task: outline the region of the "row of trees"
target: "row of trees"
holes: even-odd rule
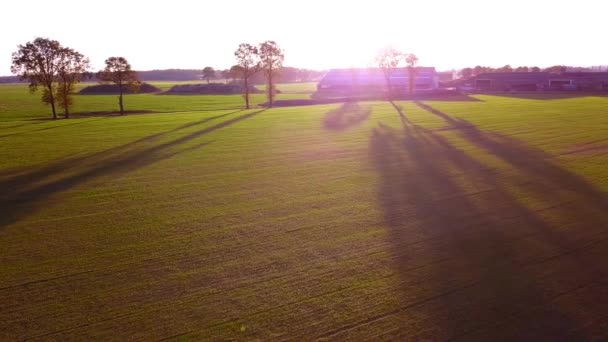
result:
[[[45,38],[37,38],[33,41],[18,46],[18,50],[12,54],[12,63],[11,70],[14,74],[18,74],[21,80],[27,80],[32,94],[42,87],[42,101],[51,107],[53,119],[57,119],[57,107],[63,108],[64,117],[68,118],[70,114],[70,108],[73,104],[74,86],[86,78],[90,78],[94,75],[90,71],[90,62],[88,58],[71,48],[62,46],[58,41]],[[135,73],[128,62],[124,57],[110,57],[105,62],[105,68],[96,74],[99,80],[116,84],[119,90],[119,98],[120,114],[124,115],[123,94],[127,87],[136,90],[140,84]]]
[[[58,41],[45,38],[37,38],[33,41],[18,46],[18,50],[13,53],[11,70],[14,74],[18,74],[21,80],[27,80],[32,94],[42,87],[42,101],[51,107],[53,119],[57,119],[57,105],[64,110],[64,117],[68,118],[70,114],[70,108],[73,104],[73,95],[75,85],[84,79],[94,77],[90,70],[90,60],[82,54],[70,48],[62,46]],[[276,78],[278,70],[282,68],[284,53],[275,41],[266,41],[256,46],[246,43],[240,44],[235,53],[237,64],[228,71],[233,78],[240,78],[243,83],[243,92],[246,108],[250,109],[250,98],[251,80],[258,72],[263,72],[267,87],[268,106],[272,107],[276,93]],[[136,91],[141,84],[128,61],[123,57],[111,57],[105,60],[105,68],[96,74],[98,80],[116,84],[119,92],[118,101],[121,115],[124,115],[124,108],[123,95],[126,90]],[[209,66],[202,70],[202,76],[209,83],[211,79],[215,77],[215,70]]]
[[[172,75],[172,70],[146,71],[138,73],[141,80],[147,79],[154,80],[187,80],[200,79],[205,80],[209,83],[213,80],[221,79],[226,82],[238,83],[242,83],[239,66],[235,65],[228,69],[215,69],[212,67],[206,67],[202,70],[195,72],[195,70],[175,70],[176,79],[166,77]],[[327,71],[321,71],[308,69],[283,66],[280,71],[274,78],[282,83],[305,82],[315,81],[322,77]],[[250,84],[263,84],[267,81],[262,73],[257,73],[250,78]],[[192,71],[191,76],[186,72]],[[178,72],[184,73],[178,75]]]
[[[409,79],[409,93],[412,94],[414,90],[415,82],[415,69],[418,62],[418,57],[412,53],[406,53],[391,47],[386,47],[378,52],[375,61],[379,68],[382,70],[386,80],[389,97],[392,93],[392,86],[391,82],[392,76],[401,63],[404,61],[409,74],[408,81]]]
[[[266,89],[268,101],[268,107],[272,107],[276,93],[275,79],[277,72],[281,69],[284,58],[284,52],[275,41],[266,41],[256,46],[246,43],[241,43],[238,47],[234,54],[238,63],[230,69],[232,73],[239,76],[243,83],[243,94],[245,101],[246,108],[250,109],[250,94],[251,78],[256,74],[262,70],[266,79]]]
[[[465,78],[469,78],[481,74],[485,73],[508,72],[551,72],[556,73],[565,72],[572,68],[562,65],[557,65],[546,68],[541,68],[537,66],[531,66],[533,67],[525,66],[513,67],[510,65],[506,65],[502,67],[496,68],[481,66],[477,65],[479,66],[463,68],[460,72],[460,77]],[[575,71],[589,71],[588,68],[575,68]]]

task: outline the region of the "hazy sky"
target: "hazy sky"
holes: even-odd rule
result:
[[[362,0],[358,1],[316,0],[290,1],[286,0],[150,1],[112,0],[31,0],[27,1],[1,1],[0,10],[0,75],[10,75],[10,58],[17,45],[31,40],[38,36],[50,37],[89,56],[96,70],[101,67],[106,56],[124,55],[137,70],[204,67],[227,68],[234,63],[233,52],[240,42],[258,43],[265,40],[275,40],[285,51],[285,65],[318,69],[369,65],[378,49],[388,45],[417,54],[421,65],[434,66],[442,70],[476,65],[501,66],[506,64],[547,66],[558,64],[589,66],[608,64],[608,39],[605,27],[608,1],[602,0],[479,0],[394,0]]]

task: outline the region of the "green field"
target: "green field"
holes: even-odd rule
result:
[[[574,340],[608,339],[608,285],[608,97],[582,97],[545,100],[476,95],[469,101],[421,102],[377,102],[243,110],[240,96],[192,96],[128,95],[125,100],[126,110],[157,112],[123,116],[86,116],[116,110],[115,96],[77,96],[74,119],[51,121],[49,111],[22,86],[6,85],[0,89],[0,340],[295,340]],[[307,96],[315,85],[284,85],[282,97]]]

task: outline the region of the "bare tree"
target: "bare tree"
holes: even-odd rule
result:
[[[72,49],[68,48],[64,48],[60,50],[57,76],[58,80],[57,95],[57,101],[60,107],[64,108],[64,117],[69,119],[69,108],[73,103],[72,94],[74,90],[74,85],[80,82],[83,77],[87,77],[88,75],[87,71],[90,66],[88,58]]]
[[[105,60],[106,68],[99,72],[97,77],[103,82],[110,82],[116,84],[119,89],[119,100],[120,114],[124,116],[123,93],[128,89],[135,93],[139,88],[142,83],[138,80],[136,72],[131,69],[131,66],[124,57],[111,57]]]
[[[24,45],[18,45],[18,51],[12,54],[12,62],[11,71],[15,74],[19,75],[20,79],[29,81],[29,89],[31,93],[35,93],[39,86],[43,87],[42,101],[51,106],[53,119],[57,119],[55,100],[55,87],[62,47],[58,41],[39,37],[32,42],[28,42]]]
[[[386,82],[388,93],[389,98],[392,98],[392,88],[391,79],[394,72],[403,58],[404,58],[404,54],[400,51],[392,47],[386,47],[379,51],[378,55],[376,56],[375,61],[378,66],[383,72]]]
[[[410,95],[412,95],[414,91],[415,85],[416,70],[416,66],[418,62],[418,58],[415,54],[410,53],[405,56],[405,58],[406,64],[409,75],[409,91]]]
[[[273,105],[276,89],[273,77],[282,66],[284,58],[284,52],[275,41],[267,41],[260,44],[258,48],[258,53],[260,57],[261,66],[264,71],[267,81],[267,87],[268,107],[272,107]]]
[[[235,75],[238,75],[243,81],[243,96],[245,100],[246,109],[250,109],[250,86],[249,82],[252,76],[260,71],[261,65],[257,48],[247,43],[241,43],[234,54],[237,60],[237,64],[231,68],[231,72]]]
[[[202,73],[203,79],[207,80],[208,85],[210,83],[210,79],[215,78],[215,70],[211,67],[205,67],[202,71]]]

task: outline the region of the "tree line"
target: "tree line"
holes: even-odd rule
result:
[[[51,107],[53,119],[57,119],[57,107],[62,108],[65,118],[69,118],[71,107],[73,103],[74,86],[86,78],[92,78],[93,74],[90,70],[90,62],[88,58],[71,48],[62,46],[58,41],[39,37],[33,41],[19,46],[17,51],[12,54],[12,60],[11,71],[19,76],[21,80],[29,81],[29,90],[33,93],[42,87],[42,101]],[[123,57],[111,57],[105,60],[105,68],[96,74],[98,79],[104,82],[116,84],[119,90],[119,99],[120,114],[124,115],[123,94],[126,88],[137,89],[140,83],[127,60]]]
[[[201,79],[202,69],[164,69],[162,70],[140,70],[136,71],[139,80],[143,82],[154,81],[193,81]],[[326,72],[325,70],[314,70],[310,69],[284,66],[277,75],[277,82],[282,83],[309,82],[316,81],[323,76]],[[212,68],[214,71],[210,81],[221,80],[227,82],[237,83],[241,82],[239,75],[231,71],[232,68],[224,69],[216,69]],[[5,83],[17,83],[22,82],[18,76],[0,76],[0,84]],[[253,84],[257,85],[264,84],[265,80],[263,74],[256,74],[251,80]],[[96,81],[95,76],[91,80]]]
[[[212,79],[216,79],[218,75],[226,80],[231,79],[235,82],[242,83],[243,96],[246,109],[250,109],[250,95],[251,87],[260,75],[264,78],[266,85],[266,94],[268,101],[267,106],[272,108],[276,93],[276,83],[279,76],[279,70],[283,70],[284,51],[275,41],[269,40],[255,45],[247,43],[241,43],[235,51],[234,54],[237,63],[228,70],[218,71],[211,67],[205,67],[201,72],[201,78],[209,84]],[[291,68],[293,71],[298,69]]]
[[[485,73],[510,72],[543,72],[560,73],[570,71],[581,72],[598,71],[592,68],[578,67],[570,67],[563,65],[556,65],[545,68],[541,68],[537,66],[531,66],[533,67],[525,66],[513,67],[510,65],[506,65],[502,67],[496,68],[481,66],[477,65],[479,66],[463,68],[459,73],[461,78],[468,78],[476,76]]]
[[[241,43],[234,53],[237,63],[228,70],[221,71],[221,76],[225,79],[232,79],[234,83],[240,81],[243,86],[243,97],[245,101],[245,108],[250,109],[250,95],[251,87],[260,75],[264,78],[266,85],[266,94],[268,101],[268,107],[272,107],[276,93],[276,84],[279,74],[279,70],[283,69],[284,52],[275,41],[268,40],[257,45],[253,45],[248,43]],[[209,83],[211,79],[217,78],[217,72],[211,67],[205,67],[201,73],[201,78]]]
[[[202,70],[197,70],[191,69],[187,70],[181,69],[147,71],[139,72],[140,80],[200,80],[200,79],[209,81],[221,79],[226,82],[238,83],[242,83],[241,77],[238,65],[234,65],[229,69],[215,69],[212,67],[206,67]],[[276,80],[280,83],[309,82],[319,80],[327,71],[312,70],[308,69],[283,66],[280,71],[275,76]],[[257,73],[250,78],[250,83],[255,85],[264,84],[266,81],[263,73]]]
[[[19,76],[21,80],[29,82],[29,90],[33,93],[42,88],[42,101],[51,107],[53,119],[57,119],[57,107],[63,109],[65,119],[69,118],[75,85],[85,79],[96,77],[100,82],[116,84],[119,92],[118,101],[120,114],[124,116],[124,107],[123,94],[128,88],[135,93],[142,83],[126,58],[122,57],[110,57],[105,60],[105,68],[94,74],[91,70],[89,58],[71,48],[62,46],[58,41],[40,37],[19,47],[12,55],[11,71]],[[269,107],[273,106],[276,93],[276,82],[279,75],[278,71],[283,67],[284,52],[275,41],[268,40],[255,46],[247,43],[240,44],[234,54],[237,64],[230,69],[222,72],[222,76],[235,80],[240,79],[243,84],[243,94],[246,108],[250,109],[250,87],[256,76],[262,74],[266,82],[266,92]],[[202,70],[201,77],[209,82],[216,77],[216,71],[210,67],[206,67]],[[290,71],[299,70],[292,67]]]

